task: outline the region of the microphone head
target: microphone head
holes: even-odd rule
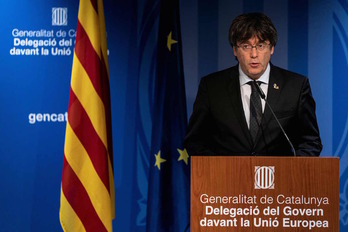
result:
[[[261,82],[257,82],[255,79],[253,82],[254,86],[255,85],[258,92],[261,98],[265,100],[265,96],[266,97],[259,84],[260,83],[261,85]]]

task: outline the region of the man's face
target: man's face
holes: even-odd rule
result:
[[[235,46],[233,48],[234,55],[236,56],[243,71],[247,76],[255,80],[259,78],[263,74],[266,69],[271,57],[274,51],[274,47],[270,45],[268,40],[262,43],[266,46],[261,52],[254,47],[248,50],[243,49],[243,46],[248,45],[255,46],[260,45],[259,41],[257,37],[253,37],[247,41],[243,43],[239,43]]]

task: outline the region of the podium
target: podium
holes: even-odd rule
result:
[[[191,160],[191,232],[210,231],[217,232],[221,231],[274,232],[287,231],[292,232],[309,231],[313,232],[318,231],[339,232],[339,158],[307,157],[252,157],[230,156],[193,156]]]

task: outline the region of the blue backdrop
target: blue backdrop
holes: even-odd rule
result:
[[[0,88],[0,185],[0,225],[1,231],[61,231],[58,215],[64,137],[72,61],[74,35],[77,19],[78,1],[17,0],[0,2],[1,10],[0,65],[1,69]],[[190,116],[199,81],[203,75],[228,67],[236,63],[228,41],[228,29],[232,19],[243,12],[261,11],[270,16],[278,29],[279,39],[272,60],[274,64],[308,76],[317,105],[317,116],[324,147],[322,156],[340,156],[340,231],[348,231],[348,94],[346,90],[348,86],[348,0],[263,0],[259,1],[245,0],[181,0],[180,7],[183,55],[188,117]],[[148,178],[150,153],[152,121],[151,116],[154,97],[153,90],[156,60],[156,48],[159,14],[159,0],[104,0],[108,41],[112,103],[116,200],[116,218],[114,222],[115,231],[145,231]]]

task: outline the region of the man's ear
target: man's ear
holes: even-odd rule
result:
[[[237,56],[237,51],[235,46],[233,46],[233,53],[236,58]]]

